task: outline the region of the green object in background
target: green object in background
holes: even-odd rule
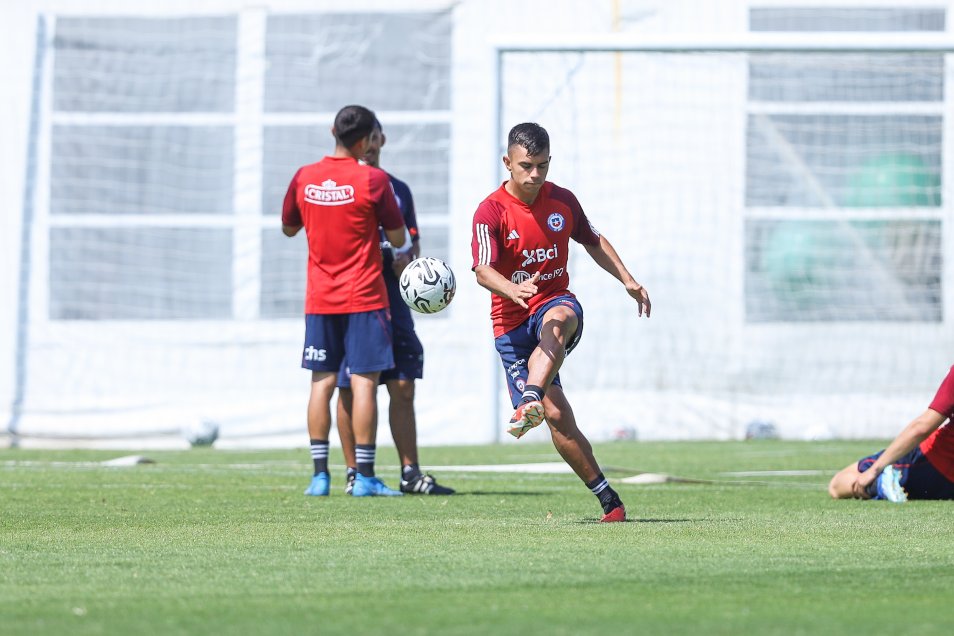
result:
[[[781,221],[767,235],[763,259],[763,268],[775,291],[792,295],[797,299],[802,295],[825,287],[833,271],[851,267],[854,249],[844,233],[834,223],[826,221]]]
[[[764,251],[764,270],[776,287],[781,286],[791,289],[812,284],[816,276],[816,244],[818,240],[818,232],[814,222],[780,222],[769,235]]]
[[[940,175],[928,167],[922,159],[916,155],[904,153],[892,153],[877,156],[865,161],[855,173],[849,177],[846,198],[843,205],[850,207],[938,207],[941,203]]]

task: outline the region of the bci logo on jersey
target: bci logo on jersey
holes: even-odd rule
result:
[[[335,181],[328,179],[320,185],[309,184],[305,186],[304,193],[305,201],[314,204],[326,206],[336,206],[343,205],[354,202],[354,188],[350,185],[338,185]]]
[[[522,250],[522,253],[525,259],[521,265],[521,267],[525,267],[530,264],[535,263],[540,263],[558,258],[558,249],[556,244],[553,244],[552,248],[540,248],[533,250]]]
[[[565,224],[565,220],[562,214],[558,213],[553,213],[548,216],[547,223],[551,230],[558,232],[562,231]]]

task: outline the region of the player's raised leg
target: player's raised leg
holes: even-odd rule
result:
[[[574,413],[560,385],[550,385],[543,400],[546,418],[554,446],[561,456],[599,500],[604,512],[601,522],[617,522],[625,520],[625,508],[617,493],[608,483],[593,454],[591,444],[577,426]]]
[[[309,433],[311,454],[314,466],[314,472],[311,482],[305,491],[305,495],[316,496],[327,496],[329,492],[328,458],[329,436],[331,424],[330,405],[330,400],[335,388],[335,374],[330,372],[312,371],[312,380],[307,412],[307,424]]]
[[[567,343],[572,339],[579,326],[579,319],[573,308],[567,305],[558,304],[544,311],[539,337],[539,342],[530,355],[527,362],[528,374],[526,385],[519,403],[511,419],[508,432],[519,439],[528,431],[542,423],[545,416],[542,398],[565,360]]]

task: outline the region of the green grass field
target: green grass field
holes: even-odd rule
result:
[[[944,502],[885,503],[829,500],[823,487],[834,470],[880,446],[875,442],[624,443],[597,445],[597,457],[616,479],[643,470],[718,481],[713,484],[617,485],[631,517],[625,524],[598,524],[599,507],[594,497],[572,475],[548,475],[439,472],[438,478],[461,494],[444,498],[351,499],[341,492],[340,455],[333,455],[333,492],[330,498],[303,497],[311,468],[307,450],[247,452],[204,450],[147,453],[157,464],[110,469],[97,464],[124,452],[0,450],[0,633],[5,634],[260,634],[756,634],[954,634],[954,507]],[[428,448],[421,453],[429,466],[558,461],[550,445],[524,443],[494,447]],[[822,470],[822,475],[739,477],[724,473],[751,470]],[[379,450],[379,475],[396,486],[393,448]]]

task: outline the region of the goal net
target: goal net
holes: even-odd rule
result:
[[[652,319],[641,320],[624,290],[579,248],[572,254],[570,285],[585,309],[585,336],[561,373],[575,409],[613,438],[739,438],[751,426],[770,422],[783,437],[888,436],[925,407],[954,359],[952,316],[951,218],[951,65],[943,50],[875,49],[870,41],[842,37],[829,39],[749,41],[711,43],[635,40],[614,50],[613,41],[500,45],[499,139],[518,121],[536,121],[549,130],[552,148],[549,180],[574,190],[595,227],[609,239],[654,301]]]

